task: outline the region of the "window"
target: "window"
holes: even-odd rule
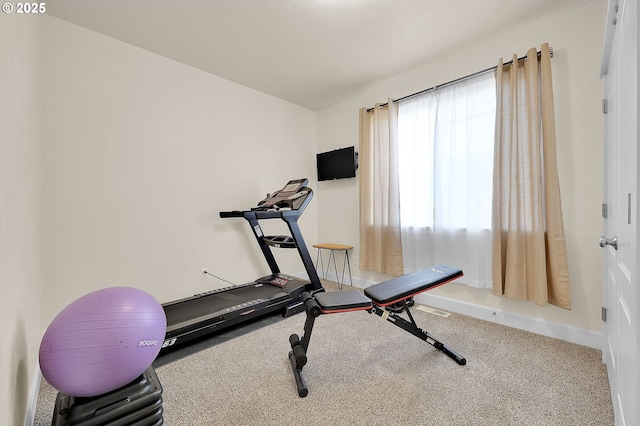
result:
[[[441,87],[399,102],[398,117],[398,143],[401,221],[405,270],[410,271],[427,265],[422,263],[437,249],[438,255],[434,261],[462,265],[461,258],[466,263],[478,258],[478,252],[487,254],[480,269],[487,269],[487,274],[478,280],[490,283],[491,223],[493,175],[493,153],[496,103],[495,80],[493,72],[488,72]],[[469,265],[466,269],[478,269]],[[458,255],[467,252],[465,256]]]
[[[436,223],[446,228],[491,229],[491,221],[494,131],[495,123],[495,80],[491,72],[480,76],[414,97],[399,103],[398,120],[398,132],[400,175],[401,217],[403,226],[433,227]]]

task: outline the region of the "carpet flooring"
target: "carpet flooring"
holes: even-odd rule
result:
[[[457,314],[442,317],[414,308],[412,312],[418,325],[467,358],[467,364],[461,367],[440,351],[377,316],[362,312],[322,315],[317,319],[308,352],[308,362],[303,371],[310,392],[306,398],[299,398],[287,354],[290,349],[288,338],[291,333],[302,334],[305,317],[301,314],[288,318],[266,318],[257,323],[222,336],[216,336],[157,359],[153,364],[163,387],[164,422],[169,425],[525,425],[614,425],[614,418],[606,370],[598,350]],[[43,380],[34,425],[51,425],[56,391]]]

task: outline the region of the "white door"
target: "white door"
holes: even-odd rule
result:
[[[620,0],[615,17],[615,27],[609,62],[604,79],[608,111],[605,115],[605,161],[604,168],[606,213],[603,208],[603,237],[600,242],[604,247],[604,304],[607,311],[603,329],[603,360],[607,364],[613,404],[617,425],[640,425],[638,405],[639,378],[638,359],[639,353],[638,322],[639,292],[637,288],[637,244],[638,237],[636,224],[639,218],[637,210],[638,202],[637,186],[638,146],[637,122],[638,118],[637,53],[637,0]]]

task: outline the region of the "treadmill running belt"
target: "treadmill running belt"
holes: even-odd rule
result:
[[[168,327],[200,317],[207,316],[213,317],[223,315],[225,310],[237,305],[258,299],[266,300],[271,299],[280,294],[285,295],[279,287],[268,285],[253,285],[234,288],[218,293],[213,293],[197,298],[186,300],[179,303],[163,305],[167,319],[167,325]]]

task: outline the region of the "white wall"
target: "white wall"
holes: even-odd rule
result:
[[[153,294],[162,303],[228,285],[214,278],[202,279],[202,267],[235,283],[245,283],[270,273],[246,221],[239,219],[219,219],[218,211],[245,209],[255,205],[268,192],[281,188],[288,179],[313,176],[315,172],[316,113],[63,21],[51,17],[44,22],[42,43],[44,79],[44,268],[45,274],[43,320],[46,325],[58,311],[76,298],[95,289],[117,285],[135,286]],[[283,272],[298,273],[305,271],[295,250],[275,250]],[[314,241],[316,233],[316,207],[313,201],[299,222],[306,239]],[[263,223],[267,234],[285,233],[284,223]]]
[[[602,147],[603,121],[601,111],[602,85],[599,74],[606,4],[605,0],[594,0],[569,11],[523,23],[517,27],[497,29],[493,37],[481,39],[370,87],[358,96],[321,111],[318,115],[318,143],[320,151],[358,144],[358,108],[372,106],[376,102],[386,102],[388,97],[397,98],[494,66],[500,57],[511,59],[513,52],[522,57],[530,47],[539,47],[547,41],[554,48],[553,71],[559,170],[572,293],[573,311],[566,311],[553,306],[539,307],[531,302],[514,301],[493,296],[489,290],[473,289],[461,284],[449,284],[428,293],[450,302],[446,306],[462,308],[463,313],[484,312],[488,319],[500,319],[494,312],[523,315],[525,320],[560,324],[583,332],[590,341],[584,343],[599,345],[599,334],[601,330],[600,310],[602,299],[602,254],[597,243],[601,230],[600,204],[602,200]],[[318,183],[319,201],[318,237],[324,241],[355,245],[353,263],[358,264],[358,178],[349,180]],[[388,278],[355,267],[355,274],[363,285]],[[515,315],[510,315],[504,322],[514,321]],[[433,43],[438,41],[425,39],[424,43]]]
[[[0,19],[0,115],[0,283],[2,302],[0,317],[3,333],[3,343],[0,352],[0,425],[22,424],[37,375],[37,356],[41,333],[40,322],[40,267],[39,254],[41,242],[41,230],[38,217],[40,210],[40,124],[41,120],[38,72],[37,18],[24,20],[22,16],[1,14]]]

